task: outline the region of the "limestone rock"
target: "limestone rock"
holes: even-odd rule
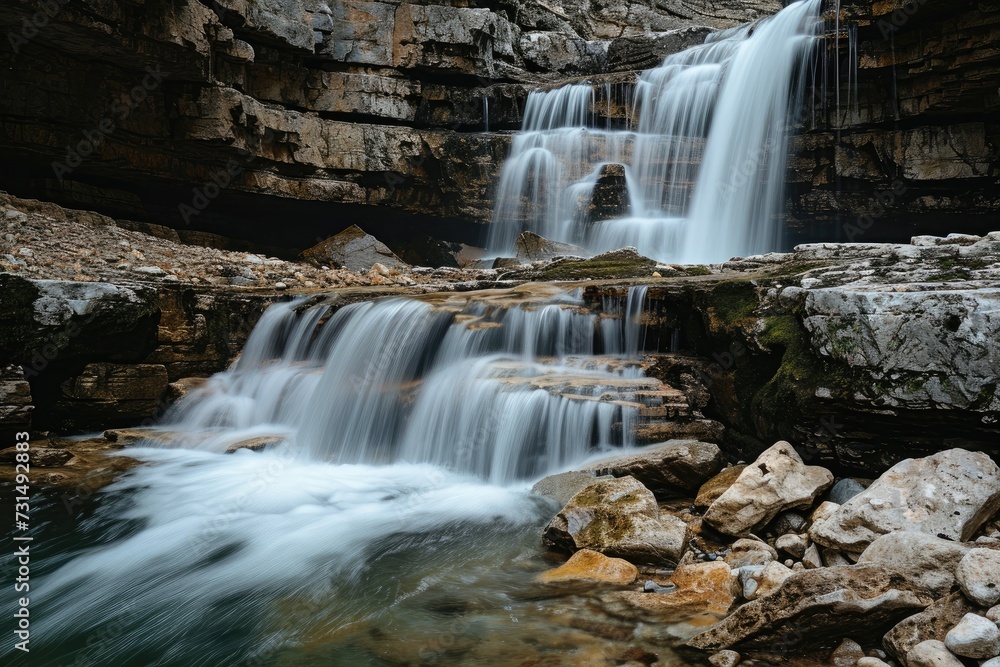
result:
[[[627,585],[632,583],[638,577],[638,569],[626,560],[615,558],[610,558],[599,553],[588,549],[582,549],[572,555],[568,561],[559,567],[539,574],[535,580],[541,583],[556,584],[573,584],[577,583]]]
[[[599,475],[632,476],[653,492],[659,500],[692,495],[699,485],[718,471],[722,463],[722,455],[718,445],[694,441],[676,440],[643,448],[640,452],[593,463],[587,469]]]
[[[965,598],[959,593],[952,593],[934,602],[924,610],[901,621],[885,634],[882,644],[891,655],[903,660],[912,649],[923,641],[932,640],[943,641],[947,633],[968,613],[975,611]]]
[[[810,530],[810,537],[819,544],[853,552],[861,552],[881,534],[902,530],[914,530],[955,540],[968,540],[979,526],[1000,508],[1000,468],[986,454],[958,449],[951,449],[920,459],[907,459],[893,466],[862,493],[848,501],[832,516],[815,522]]]
[[[970,600],[984,607],[990,607],[1000,602],[1000,551],[982,548],[974,548],[967,552],[957,566],[955,574],[963,592]]]
[[[897,569],[906,573],[922,586],[938,595],[944,595],[950,591],[955,582],[955,572],[959,563],[970,549],[963,544],[931,536],[925,533],[910,531],[897,531],[878,537],[867,547],[858,560],[858,564],[879,565]]]
[[[632,592],[611,593],[602,597],[602,605],[610,614],[631,619],[646,619],[652,617],[662,622],[677,622],[690,618],[691,614],[706,613],[726,614],[735,602],[739,590],[737,578],[726,563],[716,561],[704,563],[681,563],[670,580],[677,588],[675,592],[659,594]]]
[[[810,569],[819,568],[824,566],[819,548],[816,544],[812,544],[807,547],[803,556],[802,557],[802,562],[806,569]]]
[[[703,483],[699,489],[694,503],[697,508],[707,508],[733,484],[745,468],[745,465],[736,465],[727,467],[710,479]]]
[[[333,267],[346,267],[353,271],[362,272],[369,271],[377,263],[398,271],[409,267],[401,260],[385,245],[356,225],[352,226],[302,252],[300,258],[316,266],[325,265]]]
[[[523,262],[530,262],[542,260],[548,260],[558,256],[566,256],[585,257],[591,254],[582,248],[569,244],[548,240],[533,232],[525,231],[520,234],[515,241],[516,257]]]
[[[863,648],[856,642],[846,637],[834,650],[831,654],[830,659],[830,664],[834,667],[855,667],[860,659],[866,657]]]
[[[968,613],[960,620],[958,624],[947,633],[944,642],[947,648],[953,653],[959,656],[976,659],[988,659],[1000,655],[1000,630],[994,622],[976,614]]]
[[[714,650],[739,646],[765,650],[777,643],[790,648],[807,648],[844,635],[848,630],[856,640],[863,641],[876,637],[904,617],[927,606],[932,600],[929,594],[917,588],[903,576],[878,567],[856,565],[797,571],[788,577],[777,591],[741,606],[722,622],[688,641],[687,645],[704,650]]]
[[[797,559],[802,559],[809,544],[807,538],[803,536],[794,534],[786,534],[778,538],[775,543],[777,550],[782,551],[792,556]]]
[[[738,652],[728,650],[724,650],[716,653],[709,657],[709,663],[714,667],[736,667],[742,658]]]
[[[551,499],[565,506],[575,494],[595,482],[597,476],[591,471],[571,471],[545,477],[537,482],[531,489],[532,493]]]
[[[704,517],[706,522],[725,534],[734,535],[743,535],[767,523],[780,511],[791,508],[809,506],[817,496],[833,484],[833,475],[825,468],[804,465],[801,458],[789,443],[782,441],[777,443],[760,455],[755,462],[744,470],[734,484],[712,503]]]
[[[550,546],[570,551],[588,548],[610,556],[624,558],[630,561],[659,564],[679,561],[687,542],[687,526],[683,521],[670,515],[661,516],[654,495],[632,476],[606,480],[600,480],[578,492],[546,527],[543,533],[543,542]]]
[[[915,646],[904,658],[904,664],[908,667],[964,667],[962,662],[948,650],[943,642],[935,640],[927,640]]]
[[[739,539],[733,543],[725,557],[725,562],[735,569],[750,565],[764,565],[778,559],[777,551],[765,542],[753,539]]]
[[[774,593],[779,590],[785,580],[793,574],[793,570],[776,561],[772,561],[763,566],[760,572],[750,578],[754,583],[752,590],[744,583],[744,597],[748,600],[754,600]]]

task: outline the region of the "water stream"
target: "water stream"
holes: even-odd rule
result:
[[[55,507],[43,531],[42,576],[33,581],[33,633],[46,638],[32,654],[32,665],[505,665],[551,652],[563,665],[616,648],[612,641],[576,630],[585,605],[538,589],[531,577],[548,566],[539,547],[539,530],[554,508],[527,492],[533,481],[606,450],[630,446],[635,407],[623,400],[652,385],[640,363],[645,288],[588,307],[577,292],[542,287],[540,291],[429,299],[394,298],[335,307],[298,302],[273,305],[257,325],[236,364],[181,400],[160,426],[159,439],[124,452],[143,463],[103,491],[70,531]],[[228,448],[255,438],[271,443],[263,452]]]

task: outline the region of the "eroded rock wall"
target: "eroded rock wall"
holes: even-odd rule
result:
[[[509,131],[519,127],[527,90],[538,83],[602,72],[613,40],[690,26],[727,27],[777,10],[778,0],[672,0],[654,3],[454,2],[331,0],[12,0],[0,8],[0,30],[7,43],[0,53],[0,181],[9,192],[186,229],[201,229],[273,245],[303,248],[354,222],[365,221],[367,230],[384,237],[420,233],[473,240],[491,215],[492,188],[509,143]],[[281,239],[274,232],[276,219],[281,221]]]

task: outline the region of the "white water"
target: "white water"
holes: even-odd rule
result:
[[[578,293],[560,294],[521,308],[474,301],[456,307],[399,298],[344,306],[331,315],[325,305],[308,308],[299,303],[273,305],[256,326],[237,364],[182,400],[163,425],[176,446],[127,450],[145,463],[103,492],[99,512],[77,529],[92,544],[47,562],[48,575],[33,581],[38,619],[31,627],[48,642],[37,664],[118,665],[300,664],[302,643],[316,642],[333,652],[345,650],[337,638],[366,628],[399,623],[432,624],[415,632],[433,645],[433,614],[413,608],[409,598],[442,588],[450,595],[470,595],[467,587],[484,587],[500,614],[495,632],[507,632],[509,596],[495,580],[522,549],[535,554],[542,504],[525,492],[533,479],[585,459],[599,449],[629,445],[629,410],[593,398],[646,384],[634,359],[641,347],[644,288],[636,288],[623,302],[605,301],[606,318],[585,311]],[[265,433],[283,441],[263,452],[222,453],[233,442]],[[315,664],[367,664],[372,658],[341,658]],[[618,359],[594,356],[594,351],[611,351]],[[404,620],[393,615],[410,604]]]
[[[582,245],[594,253],[632,245],[642,253],[662,261],[697,263],[722,261],[730,257],[779,249],[788,126],[800,111],[808,60],[822,24],[819,19],[820,0],[799,0],[768,20],[710,36],[706,43],[667,57],[662,65],[641,74],[634,93],[635,120],[627,131],[594,127],[592,85],[583,84],[530,94],[522,131],[516,135],[502,173],[490,241],[491,251],[509,252],[518,233],[527,229],[553,240]],[[603,164],[625,164],[631,213],[629,217],[588,225],[585,219],[590,196]]]

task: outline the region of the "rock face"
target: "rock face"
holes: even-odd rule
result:
[[[640,453],[591,464],[588,469],[599,475],[610,475],[616,477],[631,476],[648,488],[659,500],[693,495],[702,483],[717,472],[722,464],[722,452],[716,444],[693,441],[669,441],[665,443],[644,448]]]
[[[248,295],[221,291],[211,294],[178,285],[112,285],[107,283],[31,280],[0,272],[0,324],[5,334],[0,340],[0,356],[16,365],[0,375],[0,430],[22,430],[30,416],[33,429],[97,429],[138,424],[161,414],[168,405],[168,383],[183,378],[208,375],[225,368],[238,352],[261,312],[277,298],[272,295]]]
[[[409,268],[386,245],[357,226],[354,225],[345,230],[304,251],[301,255],[302,259],[318,266],[323,265],[331,267],[345,267],[350,270],[362,272],[370,270],[377,263],[392,269]]]
[[[734,647],[753,649],[772,650],[777,646],[787,649],[799,649],[819,645],[832,638],[841,638],[846,631],[859,641],[875,637],[904,617],[927,606],[932,600],[928,593],[916,587],[904,577],[879,567],[863,566],[840,566],[793,572],[774,593],[745,604],[717,625],[688,641],[688,645],[703,650],[715,650]]]
[[[624,477],[610,480],[601,480],[578,492],[547,526],[543,533],[543,542],[551,546],[570,551],[589,549],[608,555],[642,563],[677,563],[687,543],[687,526],[683,521],[670,515],[660,515],[654,495],[634,478]]]
[[[386,232],[404,234],[419,215],[425,232],[472,236],[491,216],[493,187],[510,139],[504,132],[519,127],[528,89],[540,82],[603,71],[611,41],[694,26],[731,27],[778,10],[778,0],[681,0],[666,7],[638,2],[563,7],[533,0],[463,3],[289,0],[278,2],[180,0],[152,11],[146,2],[115,0],[85,7],[62,3],[40,31],[33,26],[38,3],[16,0],[0,8],[0,31],[14,42],[0,57],[9,87],[0,104],[2,185],[16,192],[114,212],[183,229],[193,227],[244,237],[276,237],[270,221],[280,219],[284,247],[304,248],[356,222],[390,243]],[[681,48],[692,40],[661,40],[658,49]]]
[[[815,523],[810,530],[810,537],[819,544],[853,552],[861,552],[880,535],[898,530],[909,530],[964,541],[1000,508],[1000,468],[986,454],[953,448],[922,459],[909,459],[896,464],[863,492],[851,499],[830,517]]]
[[[833,474],[824,468],[804,465],[801,458],[788,442],[778,442],[760,455],[754,463],[746,467],[731,487],[713,502],[704,516],[704,520],[721,532],[731,535],[743,535],[767,523],[781,511],[791,508],[809,506],[817,496],[833,484]]]

